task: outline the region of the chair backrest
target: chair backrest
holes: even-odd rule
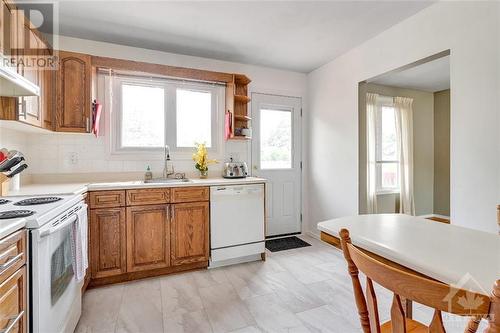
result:
[[[362,328],[365,333],[380,333],[380,326],[376,295],[373,285],[373,281],[394,293],[391,309],[391,324],[393,333],[407,333],[405,314],[402,304],[403,298],[410,300],[435,309],[433,317],[429,327],[429,332],[444,333],[445,331],[442,320],[441,312],[446,312],[458,315],[472,317],[465,332],[476,332],[481,318],[487,318],[489,322],[487,333],[500,333],[500,280],[496,281],[492,297],[453,287],[424,276],[414,273],[406,269],[401,269],[396,266],[388,264],[379,258],[353,245],[347,229],[340,230],[341,246],[348,265],[348,271],[351,277],[354,293]],[[363,292],[358,275],[360,270],[366,277],[366,296]]]

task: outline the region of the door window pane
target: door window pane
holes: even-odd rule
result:
[[[165,124],[164,101],[164,89],[157,87],[123,84],[122,87],[122,105],[121,147],[162,147],[165,143],[165,134],[164,130]]]
[[[177,130],[176,147],[194,147],[194,143],[205,143],[207,147],[212,147],[211,108],[212,110],[212,94],[209,92],[189,90],[181,89],[177,89],[176,96],[176,128]]]
[[[267,109],[260,109],[260,169],[277,169],[292,168],[292,112],[279,110]]]

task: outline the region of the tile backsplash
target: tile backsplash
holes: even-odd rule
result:
[[[5,128],[0,128],[0,146],[21,151],[26,155],[29,167],[24,177],[29,174],[60,174],[83,173],[111,173],[144,172],[149,164],[156,175],[160,175],[163,169],[163,152],[142,157],[121,155],[112,155],[107,151],[106,136],[97,137],[87,134],[76,134],[54,133],[41,134],[37,133],[27,133]],[[223,144],[222,150],[217,158],[222,162],[232,156],[248,163],[250,158],[250,143],[228,141]],[[189,175],[196,173],[193,161],[185,155],[181,160],[172,153],[172,161],[176,172],[185,172]],[[222,163],[209,167],[214,172],[221,171]]]

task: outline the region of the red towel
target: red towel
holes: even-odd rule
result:
[[[102,105],[100,103],[96,102],[94,102],[93,115],[93,126],[92,131],[97,138],[99,134],[99,126],[102,109]]]
[[[231,113],[229,110],[225,115],[225,139],[227,140],[231,137],[232,127],[232,118]]]

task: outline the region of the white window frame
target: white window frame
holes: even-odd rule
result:
[[[382,165],[387,164],[396,164],[398,168],[398,175],[400,174],[399,165],[400,162],[399,159],[393,160],[383,160],[381,157],[380,150],[382,146],[382,113],[383,107],[394,107],[393,97],[379,96],[378,101],[378,106],[376,116],[376,141],[375,145],[376,153],[376,194],[395,194],[400,193],[400,189],[399,178],[398,181],[398,186],[393,188],[383,187],[382,184]]]
[[[223,128],[220,123],[224,112],[225,90],[222,85],[214,83],[207,83],[152,77],[143,77],[130,75],[117,75],[101,74],[99,80],[99,86],[104,92],[105,99],[110,101],[106,107],[109,112],[108,120],[109,146],[108,152],[113,157],[134,156],[138,159],[162,157],[163,147],[122,147],[121,142],[121,123],[122,119],[121,104],[121,85],[126,84],[137,85],[163,88],[165,93],[165,144],[169,146],[173,159],[180,160],[190,160],[195,147],[178,147],[176,140],[177,135],[176,120],[176,89],[183,89],[197,91],[208,92],[212,93],[211,132],[211,147],[206,150],[217,159],[223,154]]]

